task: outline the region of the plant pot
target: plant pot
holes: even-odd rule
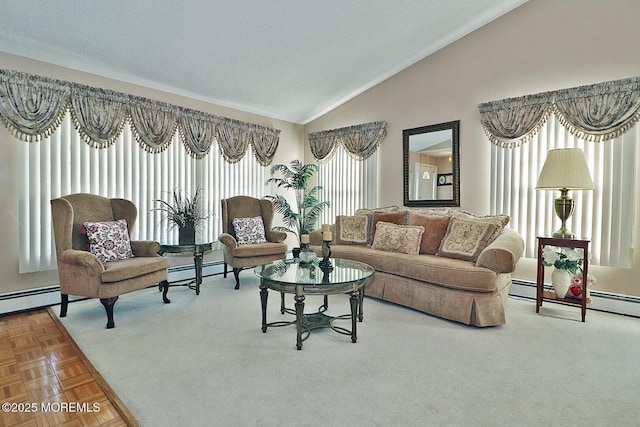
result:
[[[553,288],[557,298],[565,298],[569,289],[571,285],[571,274],[566,270],[558,269],[554,269],[551,276]]]
[[[185,227],[183,228],[179,228],[179,244],[194,244],[195,242],[195,228],[189,228]]]

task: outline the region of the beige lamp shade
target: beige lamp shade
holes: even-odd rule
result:
[[[583,151],[579,149],[571,148],[569,149],[557,149],[549,151],[536,185],[536,189],[560,189],[591,190],[596,189],[588,168]]]

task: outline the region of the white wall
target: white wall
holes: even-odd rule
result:
[[[388,135],[380,148],[380,170],[383,177],[379,182],[379,205],[402,204],[402,129],[411,128],[460,119],[461,208],[481,215],[489,213],[490,144],[482,129],[477,105],[483,102],[635,76],[640,76],[640,57],[637,53],[637,44],[640,39],[640,2],[635,0],[531,0],[520,7],[374,87],[356,98],[308,124],[305,131],[311,132],[379,120],[386,120]],[[636,250],[632,268],[623,270],[592,267],[590,271],[597,276],[598,282],[594,289],[618,293],[640,296],[640,251]],[[533,260],[521,260],[514,278],[535,281],[535,264]],[[635,223],[635,242],[640,242],[640,218],[628,218]],[[636,204],[640,211],[640,175],[636,183]]]
[[[281,130],[279,146],[274,159],[274,163],[286,163],[296,158],[302,158],[303,154],[302,139],[304,135],[302,126],[261,116],[250,114],[208,103],[117,81],[0,52],[0,67],[88,85],[123,92],[231,118],[276,128]],[[4,218],[0,223],[0,251],[3,255],[0,260],[0,294],[58,284],[57,271],[23,274],[18,274],[18,203],[17,184],[19,177],[17,166],[17,144],[28,144],[14,139],[4,126],[0,126],[0,146],[4,153],[0,158],[0,204]],[[193,263],[188,257],[171,257],[172,264]],[[206,254],[206,260],[221,258],[220,252]],[[215,222],[221,218],[213,218]]]

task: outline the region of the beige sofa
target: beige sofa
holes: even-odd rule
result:
[[[394,206],[375,210],[358,210],[354,216],[338,216],[332,227],[332,257],[361,261],[373,266],[377,272],[366,284],[365,295],[409,307],[450,320],[480,327],[505,324],[505,305],[511,284],[511,275],[524,249],[524,241],[517,233],[507,227],[509,218],[504,215],[481,217],[449,208],[420,209]],[[321,246],[322,231],[314,231],[311,236],[311,245]]]

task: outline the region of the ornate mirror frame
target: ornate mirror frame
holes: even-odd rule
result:
[[[404,190],[404,205],[415,207],[460,207],[460,201],[459,138],[459,120],[409,129],[403,130],[403,168]],[[429,176],[429,179],[434,179],[433,188],[435,194],[438,187],[448,187],[451,191],[447,190],[448,196],[443,197],[436,195],[432,198],[424,198],[410,197],[410,183],[413,178],[413,170],[409,164],[411,153],[415,154],[416,150],[411,151],[412,144],[417,138],[411,136],[417,136],[425,134],[434,134],[437,132],[444,133],[450,132],[451,142],[451,150],[450,154],[451,162],[451,170],[444,173],[437,173],[436,177],[431,178],[428,172],[424,172],[424,177]]]

